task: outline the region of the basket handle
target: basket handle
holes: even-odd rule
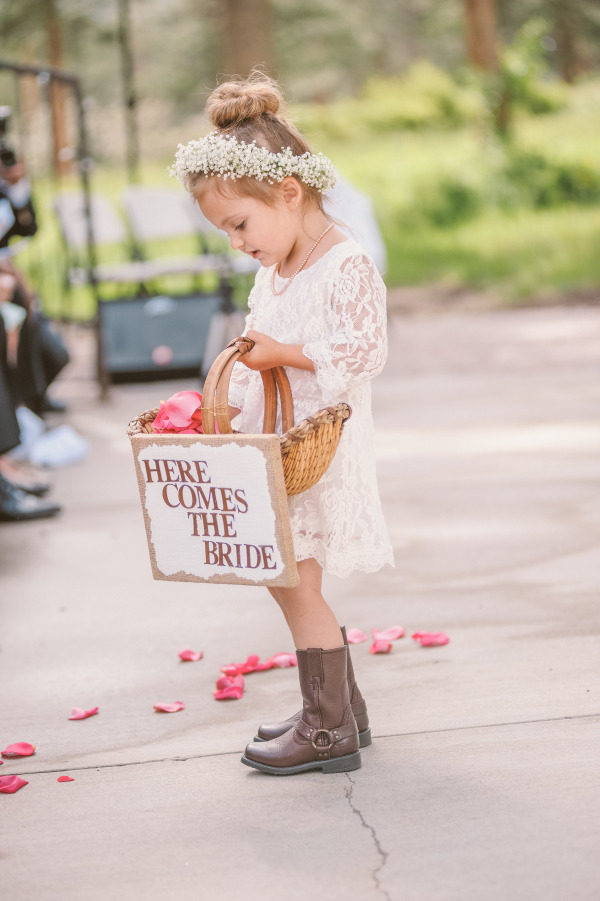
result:
[[[204,384],[202,406],[202,426],[204,434],[216,434],[215,419],[221,434],[233,434],[229,415],[228,392],[230,379],[234,364],[242,355],[250,351],[256,343],[247,337],[239,337],[232,340],[215,360],[210,369]],[[275,433],[278,391],[281,405],[283,433],[287,432],[294,424],[293,402],[288,378],[283,367],[276,367],[261,371],[265,396],[265,403],[263,425],[263,433]]]

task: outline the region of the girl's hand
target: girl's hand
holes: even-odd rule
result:
[[[239,360],[252,370],[261,371],[278,366],[288,366],[308,371],[314,371],[314,363],[302,354],[302,345],[289,344],[280,342],[264,334],[254,330],[250,330],[245,334],[256,343],[252,350],[242,355]]]
[[[252,350],[242,355],[239,360],[252,370],[260,371],[283,365],[284,349],[286,346],[266,335],[257,331],[250,330],[246,333],[247,337],[254,341],[255,345]]]

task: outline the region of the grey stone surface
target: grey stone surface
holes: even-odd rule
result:
[[[17,901],[192,898],[377,898],[410,901],[593,901],[600,896],[598,722],[600,543],[600,310],[578,307],[394,318],[390,326],[390,360],[373,390],[382,499],[396,551],[397,568],[326,583],[326,593],[342,622],[366,630],[400,624],[408,631],[387,656],[370,656],[367,643],[353,647],[354,666],[369,706],[376,741],[363,752],[363,769],[347,775],[268,778],[239,765],[239,754],[261,720],[290,714],[299,706],[295,670],[250,674],[242,701],[217,704],[211,696],[221,663],[293,650],[285,626],[265,589],[152,582],[125,424],[133,415],[184,386],[176,382],[116,387],[106,405],[98,402],[91,378],[88,335],[71,334],[76,359],[54,392],[70,402],[69,420],[91,443],[85,463],[52,472],[53,494],[66,508],[57,520],[1,526],[0,745],[27,740],[38,746],[34,757],[4,762],[0,775],[22,773],[30,784],[14,795],[0,795],[0,877],[5,895]],[[424,650],[409,638],[416,630],[448,632],[450,645]],[[99,715],[78,723],[67,720],[71,708],[99,706]],[[182,646],[205,650],[203,661],[183,664],[176,656]],[[154,702],[184,700],[182,713],[157,715]],[[61,773],[71,774],[76,782],[56,784]]]

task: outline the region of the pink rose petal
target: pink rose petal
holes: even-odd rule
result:
[[[0,777],[0,793],[8,793],[6,794],[14,793],[24,786],[30,783],[18,776],[14,775],[12,776],[4,776]]]
[[[83,709],[75,707],[71,710],[71,715],[67,718],[70,720],[81,720],[98,714],[99,708],[97,707],[92,708],[88,709]]]
[[[233,699],[241,699],[244,689],[244,680],[243,675],[239,674],[234,676],[223,675],[216,682],[216,690],[213,694],[216,700]]]
[[[392,626],[385,630],[376,630],[374,627],[372,631],[372,636],[374,640],[391,641],[397,640],[405,635],[405,629],[401,626]]]
[[[198,652],[188,649],[184,649],[179,652],[179,656],[182,661],[197,661],[203,658],[203,651]]]
[[[164,431],[178,433],[201,433],[201,412],[202,396],[198,392],[188,391],[182,391],[171,396],[166,402],[162,402],[158,413],[153,423],[153,430],[159,432]]]
[[[162,404],[152,424],[153,430],[156,431],[161,431],[166,428],[170,427],[170,422],[164,408],[164,404]]]
[[[35,746],[25,742],[10,744],[5,750],[1,752],[2,756],[6,758],[14,758],[30,756],[34,754],[35,750]]]
[[[63,776],[58,777],[57,782],[60,783],[76,781],[71,777],[67,775],[63,775]]]
[[[383,640],[376,640],[369,649],[370,654],[386,654],[390,652],[392,648],[391,642]]]
[[[367,640],[367,636],[364,632],[359,629],[355,628],[350,628],[346,633],[348,643],[354,644],[363,642]]]
[[[450,639],[444,632],[438,633],[417,632],[410,636],[424,647],[435,646],[442,646],[448,644]]]
[[[166,403],[169,418],[174,427],[179,428],[185,428],[191,425],[195,414],[199,407],[201,407],[202,397],[198,392],[188,391],[184,391],[174,394]]]
[[[163,703],[155,704],[154,709],[159,712],[170,713],[177,712],[184,709],[185,706],[183,702],[177,700],[174,704]]]
[[[249,655],[246,661],[242,663],[234,663],[220,667],[221,672],[228,676],[244,675],[253,672],[264,671],[273,668],[273,664],[268,660],[261,663],[258,655]]]
[[[297,666],[297,658],[295,654],[287,653],[279,653],[270,658],[270,662],[274,668],[284,668]]]

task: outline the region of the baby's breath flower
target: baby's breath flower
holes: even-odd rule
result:
[[[187,145],[179,144],[174,163],[168,172],[177,178],[189,190],[191,175],[198,173],[233,179],[252,177],[260,181],[266,180],[271,184],[281,181],[288,176],[295,175],[304,183],[322,192],[334,187],[336,179],[334,165],[322,154],[312,154],[308,152],[299,156],[293,155],[290,147],[282,148],[280,153],[273,153],[266,148],[257,146],[255,141],[249,144],[238,140],[232,135],[223,135],[215,130],[199,141],[190,141]]]

